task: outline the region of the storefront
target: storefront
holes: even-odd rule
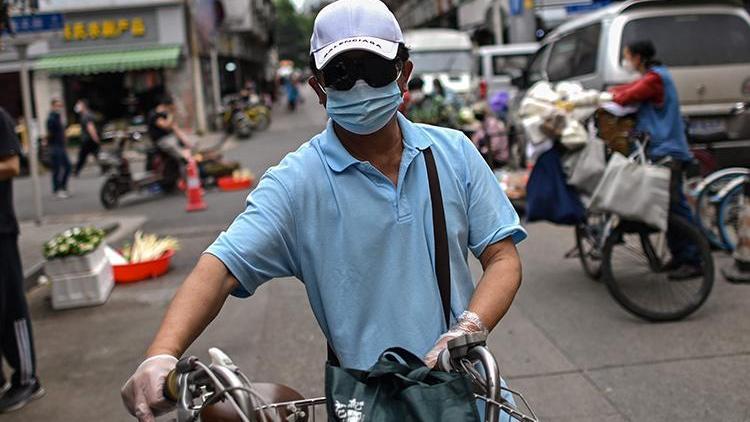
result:
[[[168,93],[174,97],[181,112],[182,120],[192,123],[194,114],[194,100],[191,88],[191,73],[185,59],[187,52],[185,13],[183,4],[163,4],[158,6],[121,9],[91,10],[65,13],[65,30],[61,37],[48,41],[49,52],[36,61],[34,80],[37,87],[46,85],[45,92],[56,93],[63,99],[69,114],[78,99],[85,99],[100,117],[102,122],[129,121],[138,116],[145,116],[156,104],[159,98]],[[48,102],[48,98],[37,88],[35,93],[40,112]]]

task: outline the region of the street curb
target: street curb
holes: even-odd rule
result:
[[[107,222],[103,224],[93,224],[106,232],[106,241],[110,244],[116,243],[130,237],[145,224],[147,218],[140,216],[128,217],[128,224],[123,225],[119,222]],[[24,277],[23,286],[26,293],[39,285],[38,281],[40,277],[44,275],[44,269],[45,259],[31,264],[24,264]],[[77,224],[73,221],[71,221],[71,228]]]

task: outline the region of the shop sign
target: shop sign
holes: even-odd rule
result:
[[[146,26],[142,17],[135,17],[131,19],[126,18],[112,19],[107,19],[100,21],[79,21],[66,23],[64,29],[64,39],[69,42],[89,39],[94,40],[101,38],[108,39],[118,38],[125,34],[129,34],[133,37],[144,37],[146,33]]]
[[[84,13],[66,13],[62,36],[50,43],[51,50],[103,47],[158,41],[159,31],[155,9],[138,8],[134,9],[95,11]]]

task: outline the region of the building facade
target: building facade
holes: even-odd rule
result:
[[[75,119],[70,113],[73,104],[80,98],[86,99],[104,122],[129,121],[138,116],[145,116],[163,95],[168,94],[175,99],[181,125],[195,128],[202,113],[205,121],[214,113],[210,52],[213,47],[218,51],[220,92],[224,93],[238,89],[245,80],[266,78],[272,41],[270,34],[274,14],[272,0],[77,0],[50,0],[43,3],[42,11],[59,12],[64,16],[65,28],[62,34],[45,42],[34,43],[28,51],[33,72],[32,83],[36,119],[39,123],[48,113],[50,100],[55,96],[64,100],[70,121]],[[16,116],[20,115],[20,86],[17,82],[19,65],[15,51],[10,48],[0,54],[0,82],[4,87],[0,103]],[[209,34],[205,34],[201,19],[192,19],[204,2],[217,13]],[[195,87],[200,87],[203,95],[197,95]],[[36,124],[43,134],[45,125]],[[219,19],[236,16],[243,18]],[[191,60],[196,54],[197,61]]]

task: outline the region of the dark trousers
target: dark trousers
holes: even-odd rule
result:
[[[683,185],[683,164],[679,162],[674,162],[671,167],[672,171],[671,179],[670,192],[671,199],[670,204],[670,215],[676,215],[682,217],[690,223],[696,226],[696,220],[684,194]],[[687,239],[682,235],[668,228],[667,235],[667,243],[674,260],[679,263],[683,263],[699,265],[701,261],[700,252],[698,246]]]
[[[87,158],[89,154],[93,154],[97,161],[99,160],[97,155],[100,149],[100,145],[92,140],[86,140],[81,144],[79,151],[78,159],[75,170],[75,175],[78,176],[81,170],[86,163]]]
[[[54,146],[51,149],[52,179],[53,192],[57,192],[60,190],[67,190],[68,179],[71,171],[71,163],[64,147]]]
[[[23,276],[21,262],[18,249],[18,236],[11,234],[0,234],[0,338],[2,355],[12,370],[11,382],[15,386],[27,385],[36,379],[36,366],[31,323],[23,285]],[[0,370],[0,385],[4,384],[6,380],[4,374]]]

